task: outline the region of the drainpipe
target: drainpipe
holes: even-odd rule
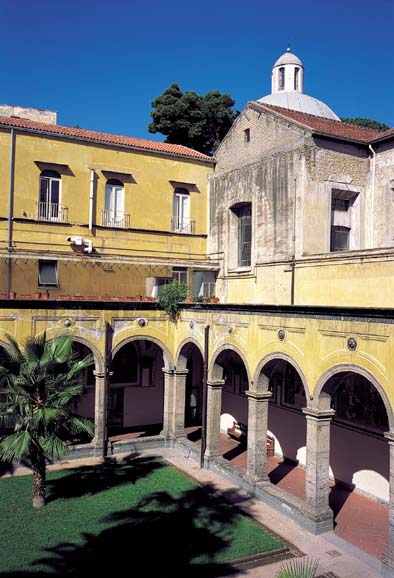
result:
[[[374,248],[374,212],[375,206],[374,208],[375,187],[375,183],[376,161],[376,153],[370,144],[369,145],[369,149],[372,153],[373,157],[372,158],[373,163],[372,164],[372,168],[371,201],[372,206],[371,217],[371,224],[372,244],[372,248]]]
[[[204,458],[206,447],[206,441],[207,411],[207,389],[208,373],[209,351],[209,333],[210,325],[205,326],[204,353],[203,385],[202,414],[201,444],[200,463],[200,468],[204,468]]]
[[[291,296],[290,294],[291,305],[294,305],[295,299],[295,266],[296,244],[296,201],[297,203],[296,194],[296,179],[294,179],[293,184],[294,191],[293,210],[293,250],[292,261],[290,265],[291,269]]]
[[[89,230],[92,231],[93,227],[93,216],[94,194],[95,172],[93,168],[90,171],[90,183],[89,204]]]
[[[12,261],[10,256],[12,251],[13,216],[14,194],[14,175],[15,153],[15,132],[14,128],[11,128],[10,135],[10,152],[9,175],[9,187],[8,220],[8,228],[7,251],[8,255],[7,260],[7,283],[6,287],[7,299],[10,299],[11,283],[11,265]]]

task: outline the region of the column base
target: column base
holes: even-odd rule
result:
[[[310,531],[316,535],[317,535],[334,530],[334,518],[332,510],[330,509],[322,511],[317,511],[312,508],[305,503],[305,508],[303,512],[304,516],[308,519],[308,523]]]
[[[381,575],[385,578],[394,578],[394,560],[391,559],[387,554],[383,554],[382,558],[382,562]]]
[[[98,458],[102,458],[106,457],[107,453],[106,449],[106,445],[94,445],[93,453],[93,457]]]
[[[266,485],[271,483],[269,477],[266,475],[250,475],[246,472],[246,480],[250,483],[258,487],[262,487]]]

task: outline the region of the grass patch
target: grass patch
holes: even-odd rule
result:
[[[107,571],[115,575],[127,568],[129,573],[170,577],[181,576],[217,576],[231,573],[230,561],[263,552],[276,550],[283,545],[233,506],[225,502],[213,485],[199,486],[176,469],[150,457],[137,457],[125,462],[51,472],[48,476],[48,504],[38,511],[31,507],[31,476],[25,476],[0,480],[0,572],[15,576],[38,574],[46,576],[94,576]]]

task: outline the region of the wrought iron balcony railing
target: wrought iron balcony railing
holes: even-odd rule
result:
[[[56,203],[36,202],[37,210],[37,220],[43,221],[60,222],[67,222],[68,218],[68,208],[63,205]]]
[[[187,234],[191,234],[195,232],[195,221],[188,218],[183,217],[173,216],[171,219],[171,231],[174,232]]]
[[[102,226],[108,227],[121,228],[129,228],[130,214],[120,211],[116,211],[108,209],[102,209]]]

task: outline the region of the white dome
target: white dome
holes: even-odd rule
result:
[[[287,109],[335,120],[340,120],[340,118],[323,102],[317,99],[302,93],[296,92],[288,92],[282,91],[271,94],[257,100],[257,102],[273,105]]]
[[[282,66],[287,64],[291,64],[303,67],[303,64],[301,60],[294,54],[288,50],[283,54],[281,55],[274,65],[274,68],[278,66]]]

